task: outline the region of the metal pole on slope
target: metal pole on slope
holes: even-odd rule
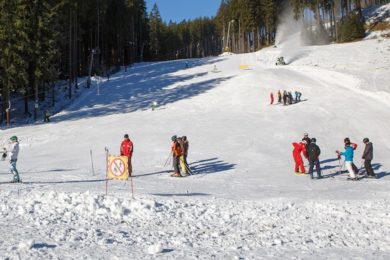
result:
[[[109,152],[107,148],[105,146],[106,160],[106,187],[105,185],[106,192],[106,196],[108,193],[108,162]]]
[[[92,149],[90,149],[91,164],[92,168],[92,176],[94,176],[95,175],[93,162]]]

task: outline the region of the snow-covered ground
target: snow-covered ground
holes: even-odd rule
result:
[[[390,259],[390,135],[390,97],[390,39],[376,39],[346,44],[304,47],[289,52],[282,48],[268,48],[254,54],[234,55],[195,60],[140,64],[116,74],[100,85],[100,96],[95,88],[83,93],[70,107],[53,117],[51,123],[10,129],[1,132],[2,139],[7,140],[12,135],[19,136],[21,148],[18,165],[24,184],[9,184],[8,162],[2,162],[0,172],[0,257],[8,259],[271,259]],[[354,182],[346,181],[346,173],[339,174],[339,165],[334,150],[342,149],[345,136],[358,143],[354,162],[361,167],[362,139],[369,136],[374,145],[374,169],[380,178]],[[135,145],[133,160],[135,199],[131,198],[131,182],[110,181],[105,196],[105,146],[116,155],[124,133],[129,134]],[[292,143],[301,139],[305,131],[316,138],[322,152],[321,157],[324,180],[315,180],[293,174]],[[170,151],[170,137],[175,134],[188,136],[190,144],[189,162],[196,175],[184,178],[169,178],[170,166],[163,167]],[[303,102],[287,106],[269,104],[269,93],[279,90],[301,91]],[[275,66],[276,57],[285,56],[288,66]],[[158,102],[158,109],[151,111],[150,103]],[[248,69],[241,70],[239,65],[248,65]],[[91,166],[91,150],[95,170]],[[216,65],[218,72],[211,72]]]

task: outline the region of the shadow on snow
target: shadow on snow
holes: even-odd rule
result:
[[[57,122],[65,120],[74,120],[82,118],[94,117],[120,113],[127,113],[150,108],[152,102],[157,102],[159,107],[184,99],[199,95],[217,86],[222,82],[232,77],[216,77],[200,80],[204,76],[208,74],[211,69],[205,67],[204,72],[184,75],[171,75],[185,68],[185,61],[180,61],[172,61],[160,63],[142,64],[129,68],[127,72],[123,70],[100,85],[100,95],[97,95],[94,89],[84,93],[69,107],[62,112],[52,117],[52,122]],[[205,60],[191,61],[191,67],[211,64],[220,61],[222,58],[212,58]],[[189,83],[185,82],[194,79],[200,79],[195,83]]]

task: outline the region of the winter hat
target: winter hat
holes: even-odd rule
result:
[[[369,138],[364,138],[363,141],[363,143],[365,143],[369,142]]]
[[[314,143],[316,143],[316,138],[311,138],[311,142]]]
[[[304,133],[304,136],[307,137],[308,137],[308,133]]]
[[[344,140],[344,143],[348,143],[346,142],[350,143],[350,140],[347,136]]]
[[[18,140],[17,136],[13,136],[9,138],[11,139],[9,140],[14,141],[18,141]]]
[[[177,136],[175,135],[174,134],[171,138],[172,141],[176,141],[177,140]]]
[[[124,138],[129,138],[129,136],[130,135],[126,134],[125,133]]]

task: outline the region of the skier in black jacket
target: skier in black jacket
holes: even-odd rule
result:
[[[365,143],[365,148],[362,157],[363,160],[364,158],[364,165],[367,173],[367,177],[375,178],[376,176],[373,171],[372,167],[371,162],[373,158],[373,146],[371,142],[370,142],[368,138],[364,138],[363,141],[364,145]]]
[[[313,179],[313,174],[314,166],[316,166],[317,178],[318,179],[322,178],[321,173],[320,163],[319,160],[319,156],[321,152],[319,147],[316,143],[316,138],[312,138],[310,144],[311,145],[308,145],[307,153],[310,167],[309,168],[309,174],[311,179]]]

